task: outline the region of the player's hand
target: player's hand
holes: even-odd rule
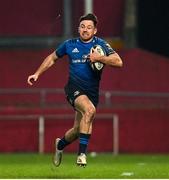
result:
[[[30,75],[27,80],[27,83],[32,86],[35,81],[37,81],[38,77],[36,74],[32,74],[34,75]]]
[[[101,55],[96,51],[98,50],[93,49],[93,51],[94,52],[90,53],[89,57],[91,62],[93,62],[100,61],[102,57],[102,55]]]

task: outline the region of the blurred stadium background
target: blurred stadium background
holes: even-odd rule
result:
[[[120,69],[106,67],[104,71],[101,83],[101,91],[100,104],[98,110],[98,114],[94,123],[94,129],[89,148],[89,152],[114,152],[114,154],[123,153],[169,153],[169,85],[168,81],[169,69],[169,62],[168,15],[167,2],[161,2],[157,0],[106,0],[102,1],[92,0],[31,0],[27,1],[19,0],[6,0],[1,3],[0,10],[1,14],[0,19],[1,24],[0,31],[0,140],[0,153],[7,152],[33,152],[48,153],[52,152],[53,144],[53,140],[57,137],[62,135],[72,125],[73,119],[73,111],[64,98],[63,87],[67,80],[68,72],[68,64],[65,57],[61,60],[46,73],[42,75],[39,81],[33,87],[29,87],[26,82],[28,76],[35,71],[45,57],[56,48],[59,43],[68,38],[74,37],[78,36],[77,32],[78,20],[80,16],[87,12],[93,12],[99,17],[98,36],[105,38],[120,55],[124,62],[124,67]],[[75,142],[64,151],[69,152],[75,152],[77,147]],[[104,142],[108,134],[110,138],[108,142]],[[57,19],[58,14],[62,16]]]

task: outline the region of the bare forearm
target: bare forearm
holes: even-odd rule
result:
[[[48,57],[46,57],[40,66],[35,73],[29,76],[28,75],[27,83],[32,86],[34,82],[38,80],[39,76],[45,71],[53,65],[58,58],[55,52],[51,53]]]
[[[51,54],[50,55],[46,57],[40,66],[35,73],[37,76],[41,75],[42,73],[48,69],[54,64],[56,59],[58,58],[56,57],[57,58],[52,57],[55,55]]]
[[[108,56],[103,56],[96,52],[90,54],[90,58],[91,62],[95,62],[98,61],[107,65],[112,66],[118,67],[122,67],[123,63],[121,58],[120,57],[117,53],[111,54]]]
[[[122,67],[123,63],[120,57],[117,53],[113,53],[115,54],[112,54],[108,56],[103,56],[100,58],[100,62],[101,62],[107,65],[111,66]]]

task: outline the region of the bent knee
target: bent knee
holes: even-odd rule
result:
[[[96,110],[94,106],[90,106],[86,108],[85,115],[86,116],[90,119],[92,120],[94,117],[96,113]]]

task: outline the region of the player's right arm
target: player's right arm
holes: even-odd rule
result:
[[[53,64],[54,66],[55,61],[58,59],[58,55],[57,57],[55,50],[54,52],[50,54],[50,55],[46,57],[42,63],[36,71],[35,73],[29,76],[28,77],[27,82],[29,85],[33,85],[33,82],[38,80],[39,76],[45,71],[51,67]]]

